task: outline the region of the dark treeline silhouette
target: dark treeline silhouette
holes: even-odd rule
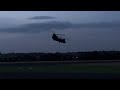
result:
[[[60,53],[56,52],[58,53],[10,53],[4,54],[0,53],[0,62],[15,62],[30,61],[65,61],[69,60],[67,61],[82,60],[120,60],[120,51],[94,51],[90,52],[76,52]]]

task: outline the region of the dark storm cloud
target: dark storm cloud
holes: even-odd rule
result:
[[[31,23],[22,25],[18,27],[14,28],[0,29],[0,32],[7,32],[18,33],[16,32],[21,33],[29,33],[29,32],[33,33],[37,33],[43,31],[58,30],[63,30],[71,28],[72,29],[79,28],[77,29],[82,28],[90,28],[88,29],[93,28],[120,28],[120,22],[111,22],[107,23],[103,22],[99,23],[91,23],[77,24],[69,22],[61,21],[48,21],[50,22],[36,23]]]
[[[28,19],[35,19],[35,20],[39,19],[43,20],[44,19],[53,19],[57,17],[47,16],[35,16],[31,18]]]
[[[65,22],[55,21],[50,21],[52,22],[37,23],[35,23],[25,24],[18,27],[14,28],[0,29],[0,32],[12,32],[12,33],[16,32],[17,33],[18,32],[25,33],[25,32],[29,33],[30,32],[35,33],[43,31],[48,31],[53,29],[60,30],[66,29],[71,27],[73,25],[69,22]]]

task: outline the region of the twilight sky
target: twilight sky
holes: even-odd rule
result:
[[[84,51],[105,50],[120,50],[120,11],[0,11],[0,52],[4,53],[15,52],[63,52],[80,51]],[[52,37],[52,31],[53,31],[60,34],[64,34],[67,41],[67,44],[61,44],[52,40],[51,35]]]

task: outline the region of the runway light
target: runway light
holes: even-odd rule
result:
[[[78,58],[77,56],[76,58]]]
[[[31,70],[34,68],[29,68]]]

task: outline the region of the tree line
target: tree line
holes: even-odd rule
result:
[[[70,60],[68,61],[72,60],[70,61],[74,60],[72,61],[77,60],[120,60],[120,51],[93,51],[91,52],[74,52],[62,53],[56,52],[58,53],[12,53],[4,54],[0,53],[0,62],[15,62],[30,61],[65,61]]]

